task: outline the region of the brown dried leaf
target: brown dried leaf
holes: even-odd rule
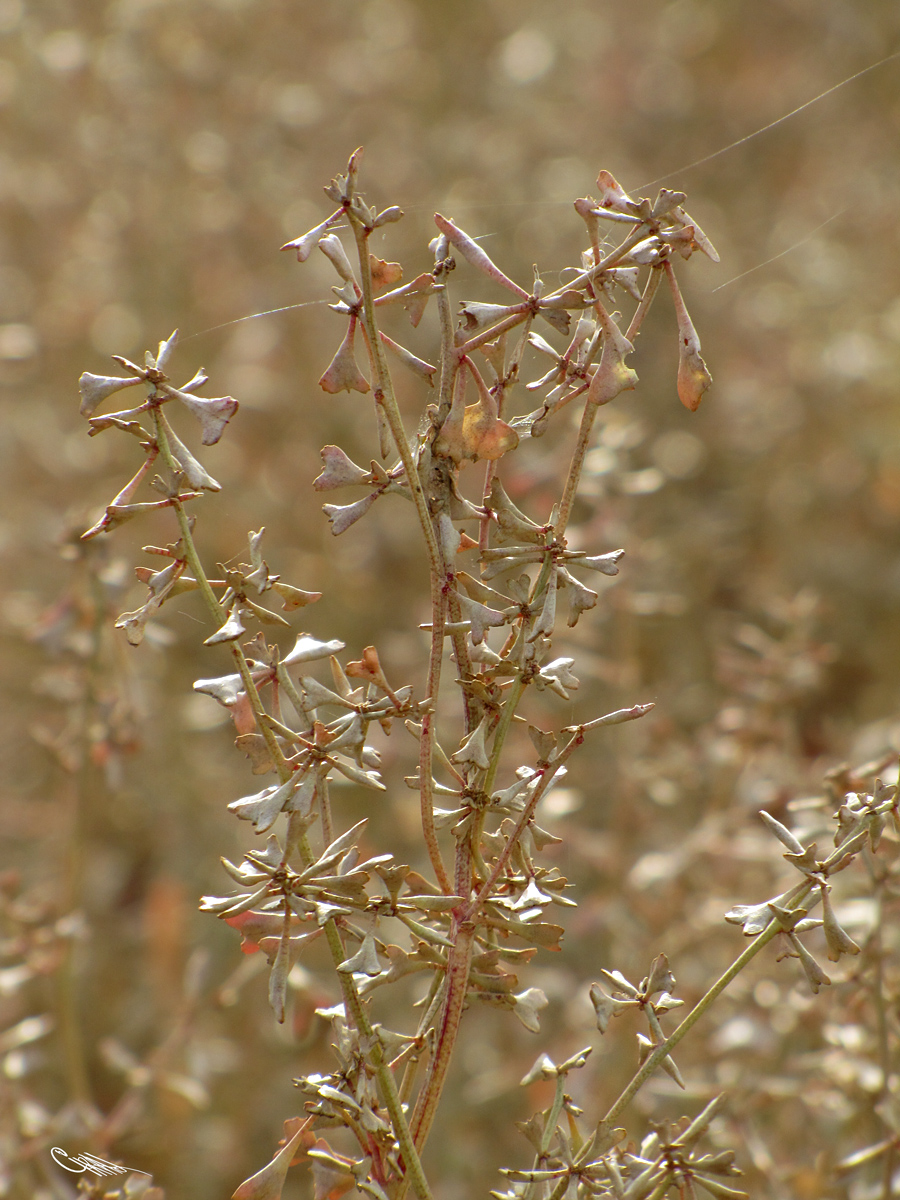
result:
[[[297,1131],[276,1155],[270,1163],[240,1185],[233,1194],[232,1200],[280,1200],[284,1186],[286,1174],[296,1151],[303,1139],[305,1124]]]
[[[382,289],[396,286],[402,278],[403,272],[400,264],[394,262],[388,263],[370,254],[369,259],[373,287],[377,291]]]

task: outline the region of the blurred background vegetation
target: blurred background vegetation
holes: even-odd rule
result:
[[[252,839],[224,810],[250,779],[213,702],[191,695],[191,680],[218,673],[198,603],[164,610],[158,635],[134,651],[109,626],[143,599],[132,573],[143,545],[175,539],[164,519],[132,524],[84,550],[76,542],[137,466],[128,438],[89,437],[78,413],[77,375],[109,371],[111,352],[135,357],[180,326],[184,379],[204,364],[215,395],[234,394],[242,411],[204,461],[225,490],[199,507],[199,540],[209,564],[246,554],[246,531],[266,525],[266,558],[286,581],[327,594],[303,626],[358,650],[375,641],[392,682],[422,684],[427,592],[411,514],[382,506],[336,541],[310,488],[323,443],[336,441],[362,463],[374,455],[371,402],[356,395],[326,396],[316,385],[343,330],[322,302],[333,279],[324,258],[301,266],[277,250],[330,212],[321,189],[360,143],[368,197],[406,211],[381,244],[411,277],[428,267],[435,209],[477,234],[505,271],[526,284],[536,262],[551,284],[582,250],[583,232],[570,204],[607,168],[635,195],[677,186],[723,257],[719,267],[697,257],[679,275],[716,384],[695,416],[677,403],[675,322],[662,295],[633,357],[642,384],[605,409],[579,511],[579,538],[596,553],[624,545],[626,567],[572,634],[583,686],[571,704],[539,700],[534,719],[555,727],[626,704],[655,700],[653,716],[591,742],[545,819],[564,840],[554,859],[579,887],[563,954],[540,956],[527,977],[552,999],[539,1039],[499,1012],[474,1013],[429,1158],[442,1200],[487,1194],[499,1165],[524,1165],[531,1151],[511,1124],[547,1101],[538,1083],[526,1095],[516,1084],[541,1048],[562,1057],[597,1037],[584,985],[602,965],[639,978],[664,950],[688,1000],[741,948],[723,909],[771,894],[773,852],[753,816],[762,805],[780,817],[842,760],[874,759],[900,746],[900,409],[900,84],[894,59],[723,155],[702,161],[898,49],[900,10],[893,0],[570,0],[558,6],[531,0],[112,0],[0,0],[0,412],[3,694],[0,836],[6,958],[0,964],[0,1029],[45,1012],[55,1021],[46,1036],[7,1054],[7,1135],[76,1147],[79,1101],[109,1115],[107,1155],[152,1172],[172,1197],[221,1198],[270,1157],[284,1119],[301,1109],[290,1077],[330,1061],[314,1007],[335,995],[318,959],[295,977],[293,1023],[278,1029],[236,933],[195,912],[199,894],[224,887],[217,855],[239,856]],[[716,1024],[683,1050],[688,1097],[649,1087],[631,1118],[679,1116],[727,1085],[735,1101],[717,1136],[736,1149],[756,1196],[865,1196],[823,1181],[836,1158],[881,1136],[870,1058],[873,1017],[849,979],[811,1000],[794,964],[769,962],[722,1001]],[[559,428],[511,466],[506,487],[532,516],[545,520],[573,433]],[[398,847],[418,864],[416,802],[402,786],[410,746],[384,747],[391,787],[369,829],[373,852]],[[630,1072],[635,1043],[614,1027],[579,1080],[586,1109],[607,1107]],[[433,324],[397,335],[425,358],[434,356]],[[460,268],[456,298],[498,299]],[[358,820],[372,805],[348,788],[345,815]],[[32,1194],[65,1195],[36,1165]],[[422,397],[409,386],[402,400],[413,427]],[[246,315],[301,303],[309,306],[245,321]],[[82,924],[52,924],[75,906]],[[299,1173],[284,1194],[308,1194]],[[872,916],[856,896],[860,930]]]

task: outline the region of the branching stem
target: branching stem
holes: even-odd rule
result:
[[[783,929],[778,920],[773,918],[767,928],[755,937],[745,950],[717,980],[668,1038],[653,1050],[620,1096],[604,1116],[603,1121],[610,1126],[627,1107],[643,1085],[657,1069],[662,1061],[686,1035],[700,1019],[723,991],[757,955]],[[785,902],[785,906],[799,904],[813,888],[813,883],[807,882],[798,887]]]
[[[265,711],[245,655],[237,642],[231,641],[229,647],[256,720],[257,727],[265,741],[267,749],[282,782],[286,782],[292,773],[274,733],[263,718]],[[212,588],[193,539],[192,525],[181,500],[176,496],[172,502],[181,535],[181,540],[186,562],[193,573],[211,617],[218,627],[225,622],[226,614]],[[155,433],[160,453],[172,478],[177,477],[179,467],[172,454],[168,437],[168,424],[159,406],[153,406]]]
[[[405,432],[378,330],[376,321],[368,245],[369,231],[351,210],[348,214],[357,244],[363,295],[363,309],[361,316],[365,326],[375,373],[375,399],[384,412],[395,444],[404,466],[406,478],[415,504],[427,551],[430,569],[434,577],[441,577],[442,559],[434,532],[427,502],[409,441]]]

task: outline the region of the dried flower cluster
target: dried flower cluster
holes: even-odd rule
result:
[[[200,424],[203,445],[218,442],[238,407],[232,397],[202,398],[203,371],[179,388],[169,382],[175,333],[139,366],[119,357],[124,377],[81,376],[82,411],[95,434],[114,429],[137,438],[144,462],[84,538],[89,540],[149,511],[172,508],[179,535],[170,545],[145,549],[165,561],[161,569],[137,568],[148,599],[116,622],[135,646],[165,603],[187,591],[201,592],[212,628],[204,643],[231,655],[223,673],[193,685],[227,709],[254,775],[275,776],[269,785],[230,801],[228,808],[267,839],[238,863],[222,860],[233,887],[202,902],[269,960],[269,1002],[283,1022],[290,973],[311,942],[326,943],[343,999],[322,1013],[332,1026],[334,1069],[297,1080],[304,1115],[286,1122],[283,1149],[234,1193],[236,1200],[278,1197],[291,1162],[303,1159],[312,1173],[316,1200],[333,1200],[354,1188],[380,1200],[433,1195],[421,1162],[468,1004],[506,1008],[536,1034],[547,997],[518,976],[537,952],[557,949],[564,930],[550,915],[573,904],[565,877],[540,857],[554,837],[538,824],[541,802],[590,733],[643,716],[653,705],[641,704],[550,732],[528,724],[532,753],[526,762],[510,763],[509,735],[532,688],[567,700],[579,684],[574,659],[552,650],[561,600],[571,627],[599,601],[590,580],[618,573],[621,548],[571,549],[565,537],[598,409],[638,383],[628,358],[663,277],[674,299],[678,341],[677,396],[693,412],[711,382],[673,267],[699,250],[718,262],[712,243],[684,209],[685,195],[663,189],[654,201],[629,197],[607,171],[598,176],[599,197],[575,201],[589,244],[563,286],[548,290],[537,272],[529,290],[510,279],[457,223],[437,214],[431,267],[405,284],[401,268],[370,253],[370,235],[403,217],[399,208],[372,209],[358,190],[359,151],[325,191],[335,211],[288,246],[302,264],[318,247],[338,275],[333,308],[345,325],[336,353],[319,381],[324,392],[372,395],[381,461],[360,467],[338,446],[325,446],[316,490],[358,489],[362,498],[323,507],[335,536],[357,523],[383,496],[413,503],[430,572],[430,653],[421,680],[399,683],[373,645],[346,661],[343,642],[295,630],[290,650],[269,639],[321,594],[281,582],[262,555],[262,531],[249,533],[249,563],[206,571],[196,546],[190,505],[219,486],[178,437],[168,414],[185,407]],[[655,1128],[636,1146],[614,1122],[658,1067],[684,1085],[671,1052],[738,972],[773,938],[799,962],[814,992],[829,979],[799,936],[821,924],[832,961],[860,949],[840,926],[830,903],[831,877],[877,843],[886,820],[897,822],[896,790],[876,783],[872,793],[847,796],[839,810],[836,849],[822,857],[767,813],[764,818],[802,880],[772,900],[734,907],[726,916],[753,941],[670,1034],[662,1026],[667,1013],[681,1005],[665,955],[658,956],[638,986],[611,969],[590,990],[601,1034],[614,1016],[636,1009],[648,1027],[639,1037],[639,1068],[622,1097],[586,1118],[566,1091],[567,1076],[585,1065],[590,1047],[557,1065],[543,1054],[523,1081],[554,1080],[556,1098],[522,1128],[535,1153],[531,1169],[507,1170],[505,1200],[551,1200],[590,1195],[632,1200],[677,1195],[745,1196],[724,1181],[739,1174],[730,1153],[705,1153],[698,1147],[724,1098],[675,1128]],[[424,858],[417,870],[386,851],[369,856],[360,848],[366,821],[345,829],[329,786],[337,776],[374,792],[390,788],[368,734],[373,727],[413,738],[419,767],[405,782],[419,797]],[[504,456],[545,434],[561,410],[580,397],[584,406],[566,477],[552,510],[531,518],[512,502],[501,480]],[[439,353],[430,365],[381,331],[379,321],[399,305],[418,327],[433,297],[440,330]],[[452,317],[448,282],[458,259],[512,296],[509,304],[466,300]],[[412,974],[421,978],[421,1009],[398,1012],[392,1029],[373,1021],[370,996]],[[420,379],[425,402],[411,421],[398,407],[388,361],[395,361]],[[142,384],[148,389],[142,405],[107,415],[94,415],[111,394]],[[438,696],[459,692],[457,724],[445,720]],[[533,351],[550,368],[520,388]],[[466,495],[462,471],[481,463],[476,496]],[[540,399],[532,412],[512,411],[521,390]],[[626,325],[614,307],[631,296],[636,306]],[[160,499],[135,499],[145,482]],[[821,922],[807,915],[820,902]]]

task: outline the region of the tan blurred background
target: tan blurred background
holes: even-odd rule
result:
[[[636,700],[656,700],[654,718],[597,746],[556,801],[555,829],[581,832],[558,861],[583,889],[565,953],[533,974],[552,999],[548,1037],[563,1055],[596,1035],[572,994],[601,964],[640,974],[663,947],[690,991],[736,943],[703,932],[708,896],[736,902],[729,838],[762,803],[777,810],[844,757],[872,757],[897,744],[900,661],[900,245],[900,58],[881,65],[765,133],[691,168],[900,48],[900,8],[891,0],[569,0],[561,5],[522,0],[170,0],[0,0],[0,416],[3,686],[0,858],[21,871],[31,905],[63,908],[72,878],[89,929],[71,964],[84,1081],[54,1033],[36,1047],[18,1079],[37,1136],[81,1087],[108,1114],[128,1085],[114,1040],[143,1062],[173,1030],[185,966],[196,947],[210,948],[200,1008],[166,1052],[168,1067],[198,1084],[144,1089],[141,1114],[112,1149],[127,1163],[153,1171],[172,1197],[219,1198],[269,1158],[284,1119],[300,1109],[291,1074],[328,1067],[327,1043],[308,1011],[330,992],[312,971],[291,1032],[274,1028],[260,976],[222,995],[239,959],[236,935],[195,912],[198,894],[226,886],[216,860],[251,842],[224,810],[251,778],[214,711],[190,695],[191,679],[215,673],[195,605],[162,615],[172,643],[133,650],[98,624],[143,601],[130,573],[146,543],[173,540],[163,520],[127,525],[83,559],[68,548],[137,468],[131,440],[108,433],[90,440],[78,412],[77,375],[110,370],[111,352],[135,357],[179,326],[184,379],[205,364],[213,395],[234,394],[242,411],[204,461],[225,490],[200,506],[199,540],[210,563],[245,553],[247,531],[266,525],[268,562],[290,582],[328,595],[303,621],[315,634],[380,647],[392,680],[420,682],[423,578],[406,514],[381,513],[335,542],[311,490],[321,444],[336,440],[363,463],[375,453],[369,401],[325,395],[315,384],[343,331],[321,301],[333,279],[324,259],[302,265],[277,250],[330,212],[321,188],[360,144],[367,195],[407,212],[384,236],[384,254],[413,274],[428,268],[435,208],[460,222],[522,283],[536,262],[550,282],[581,253],[583,237],[570,201],[591,192],[600,166],[638,195],[676,186],[721,253],[720,266],[695,258],[679,275],[716,384],[694,416],[675,397],[676,334],[667,296],[661,296],[633,361],[643,383],[605,411],[579,516],[586,545],[628,550],[623,576],[575,632],[583,683],[575,704],[544,705],[544,722],[558,725]],[[515,1083],[544,1044],[490,1012],[461,1058],[447,1130],[429,1150],[442,1199],[486,1194],[500,1165],[523,1165],[530,1151],[508,1122],[532,1111]],[[808,1131],[808,1112],[757,1114],[776,1166],[741,1148],[760,1195],[818,1195],[808,1178],[829,1138],[865,1136],[835,1106],[826,1078],[819,1141],[790,1143],[790,1129]],[[697,1071],[720,1086],[742,1054],[771,1051],[774,1074],[797,1024],[770,1022],[775,1000],[746,995],[756,1026],[699,1053]],[[542,520],[565,459],[565,430],[512,472],[518,502]],[[0,1001],[1,1026],[60,1003],[50,971]],[[591,1075],[582,1104],[627,1074],[631,1042]],[[403,789],[385,802],[385,832],[399,824],[417,854]],[[433,355],[433,325],[398,329],[414,351]],[[500,299],[460,270],[456,298]],[[690,842],[712,811],[720,844]],[[403,401],[412,426],[422,397],[410,386]],[[313,306],[246,321],[248,314],[308,302]],[[299,1176],[284,1195],[308,1194]]]

